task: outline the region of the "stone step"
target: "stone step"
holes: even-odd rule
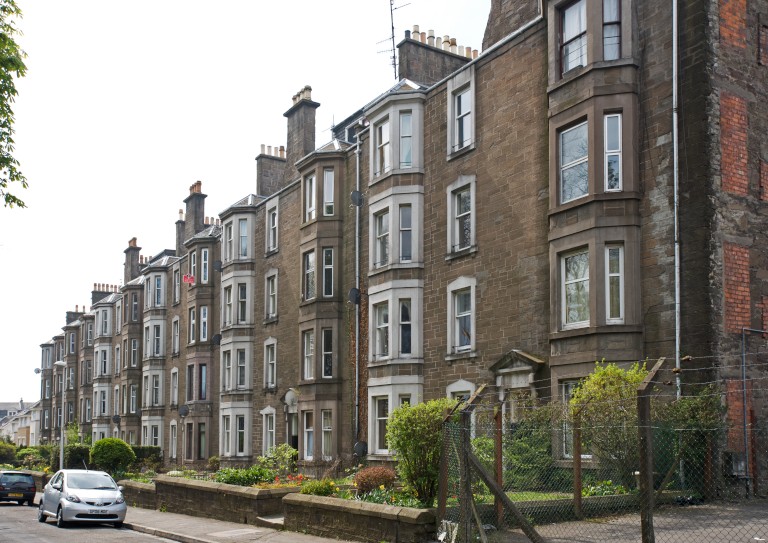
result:
[[[271,528],[276,530],[280,530],[284,529],[284,516],[278,514],[276,515],[270,515],[260,516],[256,518],[256,525],[264,527]]]

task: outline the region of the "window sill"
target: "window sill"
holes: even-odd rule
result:
[[[456,361],[473,359],[478,357],[478,353],[473,350],[467,350],[451,353],[446,355],[444,359],[450,364]]]
[[[276,385],[268,385],[263,388],[263,392],[266,394],[276,394],[278,389]]]
[[[272,256],[278,253],[280,248],[276,247],[274,248],[267,249],[267,250],[264,255],[266,257],[264,258]]]
[[[457,259],[464,257],[468,255],[473,255],[478,252],[478,247],[476,243],[472,245],[463,249],[451,252],[445,256],[445,261],[449,261]]]
[[[642,326],[638,325],[616,324],[607,324],[598,326],[586,326],[575,328],[570,328],[557,331],[549,334],[549,339],[554,340],[587,335],[621,333],[629,333],[633,334],[642,332]]]
[[[476,146],[476,142],[472,140],[472,142],[465,146],[459,149],[453,151],[447,155],[447,162],[463,156],[468,153],[474,150]]]
[[[278,323],[278,317],[279,316],[275,315],[271,316],[264,319],[263,324],[265,325]]]

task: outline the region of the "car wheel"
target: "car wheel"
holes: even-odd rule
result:
[[[18,499],[17,504],[20,506],[24,505],[24,500],[19,500]]]
[[[115,522],[114,525],[115,528],[118,529],[122,528],[123,524],[123,522],[121,521],[117,522]]]
[[[32,499],[28,500],[27,501],[27,505],[31,507],[34,507],[35,505],[34,500]]]
[[[59,507],[57,511],[56,522],[57,527],[60,528],[64,528],[66,525],[66,523],[63,519],[63,512],[61,507]]]
[[[42,523],[46,523],[47,517],[44,512],[42,500],[41,501],[38,508],[37,517],[38,521]]]

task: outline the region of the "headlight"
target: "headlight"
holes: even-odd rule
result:
[[[71,495],[67,495],[66,498],[68,501],[76,503],[80,503],[81,501],[78,496],[70,494]]]
[[[120,504],[124,503],[125,501],[124,497],[121,495],[116,499],[115,503]]]

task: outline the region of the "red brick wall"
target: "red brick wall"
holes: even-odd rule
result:
[[[728,429],[727,450],[734,452],[744,452],[744,447],[743,429],[744,421],[744,393],[742,387],[742,381],[739,379],[731,379],[726,382],[726,396]],[[752,403],[752,381],[747,381],[746,391],[747,407],[751,411]]]
[[[731,93],[723,91],[720,97],[720,116],[721,130],[722,184],[724,190],[740,195],[747,196],[748,191],[747,158],[747,105],[744,99]]]
[[[726,331],[732,333],[741,332],[742,327],[749,327],[750,319],[749,248],[726,242],[723,246],[724,274],[725,320]]]
[[[768,162],[764,161],[761,161],[760,166],[760,198],[764,201],[768,201]]]
[[[721,43],[742,49],[746,47],[747,38],[746,27],[746,0],[720,0],[720,39]]]

